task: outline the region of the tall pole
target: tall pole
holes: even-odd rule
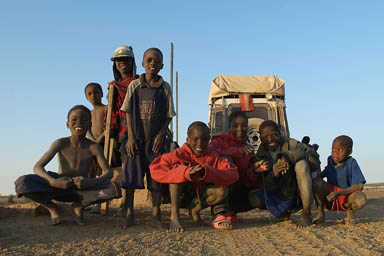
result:
[[[179,114],[178,109],[178,72],[176,72],[176,141],[178,145],[178,115],[179,117],[178,112]]]
[[[171,43],[171,57],[170,74],[170,79],[171,91],[173,95],[173,57],[174,47],[172,41]],[[173,137],[173,121],[171,121],[170,125],[170,129]],[[173,138],[172,139],[173,141]]]

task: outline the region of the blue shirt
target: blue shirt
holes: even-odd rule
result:
[[[355,184],[360,183],[366,183],[366,181],[357,162],[354,158],[350,157],[339,166],[336,168],[334,167],[331,156],[329,155],[327,165],[325,168],[325,175],[327,178],[327,182],[331,185],[345,189]]]

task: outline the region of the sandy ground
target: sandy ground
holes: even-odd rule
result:
[[[291,222],[280,223],[267,212],[255,210],[240,214],[241,222],[234,224],[233,231],[224,231],[214,230],[210,227],[194,227],[184,213],[182,218],[186,231],[180,234],[167,231],[160,232],[149,226],[151,210],[150,204],[146,199],[146,191],[140,191],[136,197],[136,206],[137,212],[136,225],[126,230],[120,230],[119,225],[123,219],[110,216],[103,216],[86,213],[87,226],[78,226],[69,214],[64,214],[63,221],[60,225],[53,227],[46,225],[49,219],[48,215],[33,217],[31,211],[34,205],[30,203],[19,203],[7,205],[5,197],[0,205],[0,255],[151,255],[302,255],[384,255],[384,190],[380,189],[365,190],[369,199],[366,207],[356,214],[359,223],[354,225],[345,225],[342,221],[346,213],[326,212],[328,218],[325,224],[320,226],[312,226],[302,229],[297,228],[295,224],[299,220],[299,215],[294,215]],[[168,204],[163,206],[163,218],[165,226],[169,224],[170,209]],[[210,212],[206,210],[201,215],[206,222],[210,221]]]

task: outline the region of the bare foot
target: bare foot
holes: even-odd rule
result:
[[[311,217],[306,215],[302,215],[302,216],[300,220],[297,225],[297,226],[301,228],[308,227],[308,226],[312,225],[312,219]]]
[[[160,230],[160,231],[164,230],[164,228],[160,220],[157,216],[153,216],[152,218],[151,225],[153,227]]]
[[[288,213],[285,213],[282,217],[281,221],[283,222],[290,221],[290,217],[291,213],[287,212]]]
[[[84,220],[84,207],[80,206],[74,208],[75,216],[75,220],[77,224],[81,226],[86,224],[86,222]]]
[[[49,214],[49,212],[46,208],[39,204],[40,205],[38,205],[32,210],[32,214],[35,218],[36,217],[40,215],[44,215]]]
[[[133,224],[134,226],[134,216],[132,215],[127,215],[125,221],[124,219],[124,223],[120,226],[122,229],[126,229],[132,226]]]
[[[60,220],[59,216],[51,218],[50,222],[49,220],[49,225],[52,226],[53,226],[57,225],[61,223]]]
[[[172,221],[172,219],[169,227],[169,231],[178,232],[184,232],[184,228],[183,228],[178,220]]]
[[[325,223],[325,216],[323,215],[318,215],[317,217],[313,219],[312,223],[315,224],[321,224]]]
[[[344,224],[349,225],[353,225],[358,223],[356,219],[354,218],[352,218],[348,217],[344,219]]]

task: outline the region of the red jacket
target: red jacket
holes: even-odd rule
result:
[[[251,188],[255,186],[260,176],[253,172],[255,160],[255,154],[250,154],[246,156],[243,156],[242,151],[244,146],[248,145],[246,141],[240,142],[234,138],[230,131],[216,136],[213,136],[208,147],[209,149],[217,152],[221,155],[226,155],[231,157],[238,168],[239,174],[239,179],[241,183],[247,187]]]
[[[214,184],[222,188],[226,187],[237,181],[239,176],[238,174],[237,167],[224,158],[220,158],[216,152],[211,152],[207,149],[203,156],[199,157],[193,154],[189,146],[185,142],[182,147],[158,157],[152,162],[149,168],[153,179],[161,183],[182,183],[188,181],[193,182],[195,187],[199,190],[203,188],[205,184]],[[205,168],[205,175],[200,178],[198,182],[194,181],[190,178],[189,173],[193,166],[198,165],[199,164]]]

